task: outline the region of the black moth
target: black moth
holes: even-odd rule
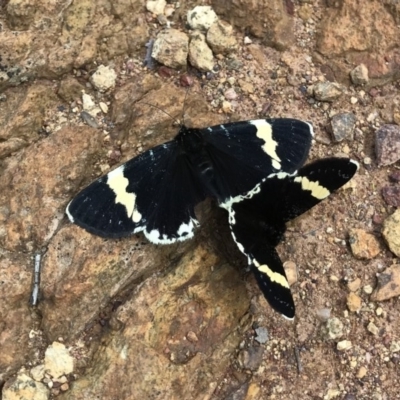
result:
[[[150,242],[158,244],[167,244],[192,238],[194,228],[199,225],[194,212],[194,206],[209,196],[216,198],[220,205],[231,204],[233,199],[248,192],[269,175],[281,172],[292,174],[304,163],[308,155],[313,134],[312,125],[299,120],[282,118],[284,119],[263,119],[229,123],[201,129],[189,129],[182,125],[175,139],[151,149],[130,160],[94,182],[80,192],[69,204],[66,211],[70,221],[92,233],[107,238],[115,238],[127,236],[142,231]],[[270,199],[277,199],[272,191]]]
[[[350,180],[357,171],[358,165],[354,160],[343,158],[329,158],[316,161],[302,168],[293,175],[281,172],[272,174],[265,179],[244,196],[239,196],[224,204],[229,213],[229,221],[232,235],[241,252],[247,256],[248,262],[265,297],[272,307],[288,319],[294,318],[295,312],[295,307],[283,266],[278,254],[275,248],[282,239],[286,229],[286,223],[307,211],[341,187]]]

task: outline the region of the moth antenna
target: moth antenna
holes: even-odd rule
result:
[[[165,114],[175,122],[176,124],[181,125],[183,125],[177,119],[163,109],[153,104],[145,102],[146,101],[140,101],[137,103],[141,103],[152,107],[157,109]]]

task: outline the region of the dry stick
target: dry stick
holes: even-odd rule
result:
[[[296,346],[294,346],[294,353],[297,365],[297,369],[299,374],[301,374],[303,372],[303,368],[301,363],[300,354],[299,348]]]
[[[30,304],[35,307],[38,303],[39,292],[40,284],[40,279],[41,259],[42,255],[39,253],[35,253],[34,262],[34,269],[33,284],[32,293],[30,299]]]

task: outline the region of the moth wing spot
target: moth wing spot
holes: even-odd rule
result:
[[[259,271],[265,274],[271,281],[276,283],[286,288],[290,289],[290,287],[287,280],[285,276],[279,273],[273,271],[265,264],[261,265],[256,261],[258,260],[252,259],[253,263]]]
[[[319,200],[323,200],[324,199],[330,195],[330,191],[326,188],[321,185],[320,185],[318,181],[312,181],[307,178],[308,177],[303,176],[299,176],[294,179],[294,181],[300,183],[302,188],[302,190],[307,190],[311,192],[311,195]]]
[[[252,120],[248,122],[255,126],[257,130],[256,136],[264,141],[264,145],[262,147],[263,151],[271,157],[273,167],[278,170],[281,169],[281,160],[277,154],[276,150],[279,144],[273,139],[272,130],[272,125],[265,120]]]
[[[66,213],[71,223],[75,223],[73,222],[75,221],[73,216],[72,215],[69,210],[69,208],[71,204],[71,202],[70,202],[67,207],[66,209]]]
[[[126,189],[129,184],[129,180],[123,175],[124,169],[124,164],[107,175],[107,184],[114,193],[116,197],[115,202],[121,204],[125,206],[128,217],[131,218],[134,223],[138,223],[142,218],[142,214],[137,210],[136,205],[136,194],[127,192]]]

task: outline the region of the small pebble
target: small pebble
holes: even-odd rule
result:
[[[255,329],[256,335],[255,340],[261,344],[265,344],[269,339],[269,336],[267,328],[263,327],[259,327]]]
[[[367,83],[368,83],[369,79],[368,73],[368,69],[364,64],[360,64],[351,71],[350,74],[352,82],[356,85],[363,85]]]
[[[373,289],[371,285],[366,285],[363,287],[363,291],[367,294],[371,294],[373,291]]]
[[[394,163],[400,160],[400,126],[396,125],[383,125],[376,131],[375,138],[375,146],[377,161],[379,166],[386,166]]]
[[[187,336],[187,338],[190,342],[195,343],[193,342],[198,342],[198,338],[195,332],[191,331],[189,331],[186,336]]]
[[[252,40],[247,36],[245,36],[244,39],[244,44],[245,44],[247,45],[252,43]]]
[[[400,266],[394,263],[391,267],[387,268],[383,271],[377,275],[377,285],[374,292],[371,297],[371,301],[383,301],[400,295]]]
[[[356,312],[360,311],[362,302],[362,300],[359,296],[352,292],[350,292],[347,298],[347,306],[350,312]]]
[[[335,339],[339,338],[344,335],[343,334],[343,330],[344,328],[343,324],[338,318],[334,317],[335,318],[331,318],[327,321],[326,326],[327,331],[326,331],[328,340],[329,339]]]
[[[349,232],[349,241],[352,253],[356,258],[361,259],[371,259],[375,257],[380,253],[381,249],[380,244],[376,237],[372,234],[365,231],[362,229],[351,228]]]
[[[350,99],[350,103],[354,105],[355,104],[359,101],[358,100],[356,97],[351,97]]]
[[[352,346],[352,342],[348,340],[344,340],[337,343],[337,350],[340,351],[344,351],[350,349]]]
[[[99,102],[99,106],[101,110],[104,114],[107,114],[108,112],[108,106],[107,104],[103,102]]]
[[[317,318],[322,322],[324,322],[328,321],[331,316],[331,309],[329,308],[323,308],[316,311]]]
[[[357,373],[356,377],[359,379],[360,379],[364,378],[367,373],[367,369],[363,366],[362,366]]]
[[[371,165],[372,161],[370,157],[366,157],[363,159],[363,163],[366,165]]]
[[[68,390],[69,389],[69,385],[68,383],[64,383],[60,386],[60,390],[64,392]]]
[[[314,96],[317,100],[322,101],[331,102],[338,98],[343,92],[343,90],[342,86],[336,83],[332,82],[319,82],[313,86],[313,90]]]
[[[237,98],[237,94],[234,89],[235,88],[230,88],[225,91],[224,96],[226,100],[233,100]]]
[[[347,286],[350,291],[353,292],[357,291],[361,286],[361,282],[360,278],[356,278],[355,280],[348,282]]]
[[[117,75],[114,69],[108,66],[100,65],[91,77],[90,80],[94,87],[101,92],[107,91],[115,86]]]
[[[370,322],[367,327],[367,330],[371,333],[376,336],[379,334],[379,328],[372,322]]]
[[[297,265],[292,261],[286,261],[283,265],[285,272],[289,285],[290,286],[297,282],[297,274],[298,276],[297,269]]]
[[[357,119],[355,115],[351,113],[341,113],[333,116],[331,120],[331,126],[333,138],[337,143],[345,139],[349,139],[352,140],[354,135],[354,130]]]

